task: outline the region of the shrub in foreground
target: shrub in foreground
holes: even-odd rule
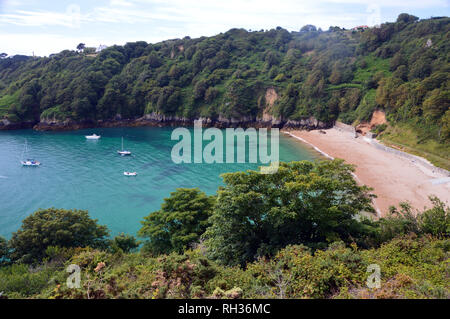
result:
[[[21,228],[13,234],[9,243],[12,250],[11,255],[11,260],[27,263],[37,262],[43,259],[47,248],[53,246],[66,247],[97,247],[104,248],[107,244],[106,236],[109,234],[106,226],[97,225],[97,220],[90,218],[87,211],[79,210],[68,210],[51,208],[37,211],[23,220]]]

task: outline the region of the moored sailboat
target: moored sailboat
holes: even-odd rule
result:
[[[23,153],[22,154],[22,160],[20,161],[23,166],[27,166],[32,167],[40,166],[41,164],[41,163],[33,159],[28,159],[24,160],[24,154],[26,154],[28,153],[27,140],[25,140],[25,144]]]
[[[132,155],[131,154],[131,152],[127,150],[124,150],[123,141],[123,136],[122,139],[122,147],[121,151],[118,151],[116,152],[122,156]]]

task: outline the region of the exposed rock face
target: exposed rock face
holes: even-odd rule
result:
[[[310,118],[299,120],[289,120],[284,124],[283,128],[291,128],[296,129],[294,128],[313,129],[322,129],[329,128],[331,123],[327,123],[319,121],[313,117],[308,117]]]
[[[14,123],[10,121],[7,119],[0,119],[0,130],[6,130],[25,129],[32,128],[35,123],[36,125],[36,122],[29,121],[27,122]]]
[[[165,115],[154,113],[150,113],[140,118],[130,119],[119,119],[92,121],[76,122],[71,120],[59,121],[52,120],[48,121],[42,121],[38,123],[32,123],[28,128],[33,127],[33,129],[41,131],[46,131],[50,130],[57,131],[73,130],[100,127],[120,127],[151,126],[157,127],[172,126],[192,126],[195,120],[202,120],[202,126],[223,128],[232,127],[243,127],[268,128],[275,127],[287,129],[320,129],[332,127],[333,123],[326,123],[319,121],[313,117],[297,121],[292,120],[284,121],[280,120],[272,121],[266,121],[252,117],[234,118],[228,118],[220,117],[216,119],[208,118],[189,119],[184,117],[180,117],[175,115]]]
[[[0,125],[3,126],[7,126],[11,125],[11,123],[8,119],[4,119],[0,121]]]
[[[32,123],[26,127],[19,126],[17,127],[9,127],[9,129],[32,128],[39,131],[61,131],[82,129],[98,127],[120,127],[151,126],[157,127],[172,126],[192,126],[195,120],[202,120],[202,126],[223,128],[232,127],[243,127],[268,128],[275,127],[287,129],[320,129],[332,127],[334,123],[326,123],[319,121],[313,117],[298,121],[290,120],[286,121],[278,120],[266,121],[262,119],[258,119],[253,117],[244,117],[239,119],[235,118],[229,118],[219,117],[218,119],[206,118],[190,119],[183,117],[151,113],[137,119],[119,119],[92,121],[75,122],[71,120],[59,121],[42,121],[38,123]],[[3,128],[0,120],[0,130]]]
[[[144,120],[160,122],[176,122],[187,123],[191,121],[185,117],[181,117],[176,115],[168,115],[160,114],[153,112],[152,113],[144,115],[140,120]]]
[[[385,112],[381,110],[375,110],[372,115],[372,117],[370,123],[371,127],[375,127],[375,126],[387,123]]]
[[[274,126],[276,127],[281,125],[281,118],[276,118],[272,115],[273,111],[273,107],[275,103],[278,98],[278,94],[274,88],[268,88],[266,91],[264,98],[265,98],[265,106],[263,112],[262,117],[257,119],[256,121],[262,124],[264,123],[265,125],[270,126]]]
[[[381,110],[375,110],[372,115],[371,119],[369,123],[362,123],[356,126],[356,130],[357,132],[362,134],[363,135],[370,134],[370,131],[377,126],[383,124],[387,123],[385,112]]]

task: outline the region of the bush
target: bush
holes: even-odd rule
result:
[[[67,247],[100,247],[104,248],[108,245],[105,238],[108,234],[107,226],[101,226],[97,224],[97,220],[90,218],[87,211],[77,210],[68,210],[51,208],[44,210],[39,210],[34,213],[23,220],[21,228],[13,234],[9,244],[12,249],[11,260],[27,263],[33,263],[42,260],[45,256],[46,249],[51,246]]]
[[[49,285],[49,281],[54,274],[54,269],[47,267],[41,267],[37,269],[30,269],[29,266],[22,264],[13,264],[8,266],[0,267],[0,292],[3,292],[9,298],[22,298],[31,296],[39,293]]]
[[[377,135],[381,134],[382,132],[386,130],[387,126],[387,124],[385,123],[383,124],[382,124],[375,126],[376,127],[372,129],[372,133],[373,132]]]
[[[113,252],[117,252],[122,251],[120,252],[128,253],[134,251],[138,247],[140,243],[137,241],[135,237],[127,234],[122,233],[119,235],[114,237],[110,244],[111,249]]]
[[[450,235],[450,207],[436,197],[432,196],[430,197],[433,207],[429,209],[422,212],[415,210],[406,202],[400,204],[400,208],[391,207],[389,215],[384,218],[382,218],[378,221],[379,227],[379,238],[381,242],[386,242],[396,237],[409,234],[422,235],[430,235],[439,238],[448,238]]]
[[[436,197],[429,197],[433,204],[433,208],[426,210],[422,213],[417,216],[420,222],[420,228],[422,233],[431,235],[440,238],[446,238],[450,237],[450,207]]]
[[[6,239],[0,236],[0,265],[8,259],[9,255],[9,250],[8,243]]]

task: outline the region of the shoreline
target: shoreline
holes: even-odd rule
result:
[[[414,209],[431,208],[431,203],[428,198],[429,195],[435,195],[443,201],[450,204],[450,183],[449,172],[433,166],[425,159],[404,152],[392,153],[377,145],[372,145],[377,142],[362,137],[356,138],[350,133],[334,127],[324,130],[325,134],[315,131],[294,130],[281,132],[311,147],[317,152],[330,159],[339,158],[344,159],[346,163],[355,165],[354,177],[357,181],[374,189],[372,192],[378,196],[374,200],[374,207],[380,217],[386,216],[390,206],[397,206],[401,202],[408,201]]]
[[[0,131],[5,130],[32,129],[38,131],[68,131],[84,129],[97,128],[126,127],[171,127],[175,126],[186,127],[194,126],[194,121],[202,121],[203,127],[230,128],[247,128],[251,127],[256,128],[302,129],[312,130],[317,129],[324,129],[332,127],[333,123],[325,123],[311,117],[300,120],[277,120],[273,118],[267,119],[256,118],[250,117],[241,119],[220,117],[216,119],[199,117],[191,119],[182,117],[156,114],[152,113],[142,117],[125,119],[120,118],[105,120],[98,120],[76,121],[70,120],[60,121],[54,120],[34,121],[15,123],[10,122],[5,119],[0,119]]]
[[[292,137],[301,141],[301,142],[306,144],[313,148],[313,149],[329,159],[334,160],[334,157],[331,156],[317,147],[313,144],[300,137],[295,135],[288,131],[282,131],[282,133],[286,134]]]

